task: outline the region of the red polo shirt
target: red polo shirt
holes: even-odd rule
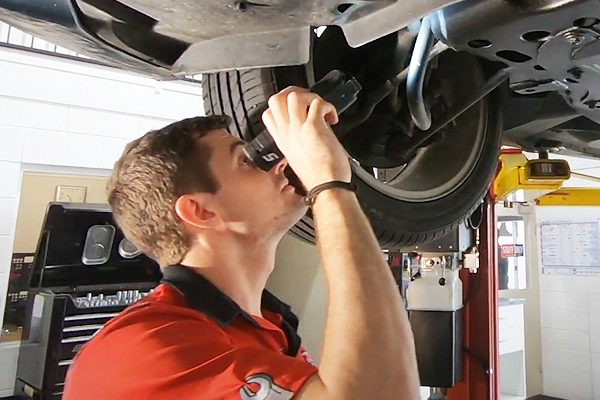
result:
[[[300,345],[300,339],[296,332],[298,321],[288,306],[266,291],[263,295],[263,318],[248,315],[234,302],[203,277],[186,267],[177,265],[165,268],[163,282],[148,296],[128,308],[104,326],[77,355],[74,363],[68,372],[63,400],[112,400],[195,399],[289,400],[317,370],[309,356]]]

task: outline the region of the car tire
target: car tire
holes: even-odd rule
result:
[[[501,114],[499,104],[499,94],[497,89],[473,107],[477,110],[483,137],[474,166],[468,176],[447,195],[430,201],[417,202],[400,200],[384,193],[371,185],[355,172],[353,179],[358,187],[358,199],[373,228],[382,248],[392,251],[438,238],[448,233],[466,219],[481,203],[482,198],[486,195],[497,168],[501,137]],[[283,68],[267,68],[241,71],[230,71],[203,75],[203,91],[205,111],[209,114],[228,114],[233,120],[230,129],[230,134],[249,141],[263,129],[260,117],[266,106],[268,98],[289,83],[289,78],[284,85],[278,85],[277,75]],[[308,242],[315,242],[315,232],[314,225],[310,212],[291,230],[295,235]],[[453,154],[447,154],[447,162],[462,162],[453,158]],[[472,108],[459,118],[467,117]]]

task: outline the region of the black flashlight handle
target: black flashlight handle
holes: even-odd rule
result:
[[[310,88],[311,92],[318,94],[326,101],[332,104],[336,109],[338,115],[342,113],[354,103],[357,99],[357,95],[362,88],[359,82],[354,77],[349,77],[337,70],[333,70]],[[250,142],[244,149],[246,154],[254,164],[264,171],[269,171],[285,157],[278,148],[269,132],[265,129]]]

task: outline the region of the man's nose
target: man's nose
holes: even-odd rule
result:
[[[281,175],[285,172],[284,171],[288,164],[287,160],[284,157],[284,159],[279,162],[279,163],[275,165],[271,171],[273,173],[276,175]]]

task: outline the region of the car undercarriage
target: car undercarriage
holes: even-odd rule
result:
[[[363,88],[356,103],[341,118],[334,130],[352,159],[361,202],[383,246],[391,249],[441,236],[464,221],[480,205],[497,168],[498,153],[502,144],[545,155],[549,152],[600,158],[600,3],[589,0],[525,0],[405,1],[377,0],[339,3],[331,0],[293,2],[281,0],[248,1],[132,0],[57,0],[51,3],[16,0],[0,0],[0,20],[34,35],[113,66],[163,79],[176,79],[193,74],[203,74],[205,112],[232,115],[231,134],[248,141],[261,131],[260,117],[269,96],[289,85],[309,86],[335,68],[356,78]],[[308,214],[295,228],[296,235],[314,241],[313,221]]]

